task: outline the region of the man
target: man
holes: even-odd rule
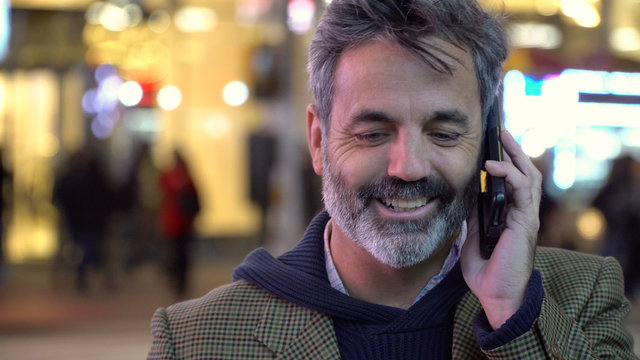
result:
[[[148,358],[200,358],[233,359],[263,358],[312,359],[453,359],[633,358],[632,341],[621,325],[629,306],[622,293],[621,270],[614,260],[550,249],[536,249],[541,176],[508,133],[501,132],[506,161],[483,163],[490,174],[506,178],[509,194],[505,228],[489,261],[480,256],[475,201],[478,194],[484,119],[494,100],[506,51],[504,32],[498,22],[471,0],[335,0],[328,6],[311,47],[309,68],[316,106],[309,106],[307,123],[309,146],[315,171],[322,176],[326,210],[313,220],[299,245],[276,260],[263,250],[254,251],[234,273],[235,282],[217,289],[199,299],[158,310],[153,321],[154,343]]]

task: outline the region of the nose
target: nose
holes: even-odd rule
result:
[[[421,134],[413,134],[406,132],[400,132],[392,144],[389,153],[389,161],[387,171],[388,175],[399,178],[405,181],[416,181],[428,176],[431,171],[431,166],[428,153],[425,142]]]

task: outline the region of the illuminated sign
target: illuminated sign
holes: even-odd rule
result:
[[[630,148],[638,146],[638,141],[632,141],[640,129],[640,73],[591,71],[574,69],[568,69],[558,74],[551,74],[538,79],[515,70],[507,73],[504,78],[503,103],[505,118],[505,126],[519,142],[527,155],[534,158],[540,156],[548,149],[553,149],[554,157],[554,182],[561,189],[566,189],[581,181],[600,180],[607,174],[603,169],[602,164],[620,155],[624,146]]]
[[[553,74],[537,79],[515,70],[507,73],[504,79],[504,99],[505,121],[507,128],[517,137],[533,129],[545,128],[556,134],[564,130],[569,130],[582,126],[595,126],[633,128],[640,127],[640,73],[605,72],[568,69],[559,74]]]

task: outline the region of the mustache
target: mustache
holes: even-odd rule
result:
[[[386,177],[375,180],[361,187],[357,193],[357,198],[365,204],[372,200],[384,198],[392,198],[413,199],[421,197],[434,198],[439,198],[446,201],[455,199],[456,192],[445,180],[438,176],[430,176],[414,181],[408,182],[398,178],[386,176]]]

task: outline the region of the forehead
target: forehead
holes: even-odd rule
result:
[[[479,97],[474,64],[469,52],[434,37],[423,39],[428,43],[438,48],[434,53],[452,69],[452,73],[440,72],[436,70],[422,59],[404,49],[398,44],[386,38],[369,40],[345,51],[339,60],[335,75],[335,90],[333,102],[334,106],[345,105],[346,101],[356,104],[371,104],[386,97],[387,101],[394,93],[396,100],[408,102],[414,101],[442,103],[446,99],[449,106],[479,105]]]

